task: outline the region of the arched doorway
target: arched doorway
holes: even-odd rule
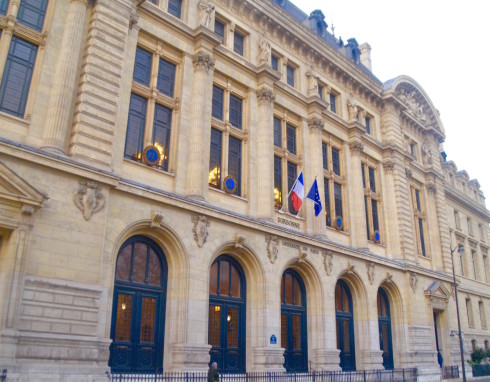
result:
[[[137,373],[154,372],[161,372],[163,368],[163,350],[165,323],[165,315],[167,272],[167,265],[164,253],[154,241],[144,236],[134,236],[126,241],[122,246],[117,257],[113,303],[111,334],[111,340],[109,365],[113,372],[133,372]]]
[[[390,370],[394,368],[393,354],[392,341],[391,322],[391,318],[390,307],[388,297],[385,291],[379,287],[377,297],[378,321],[379,328],[379,332],[380,350],[384,353],[382,354],[383,360],[383,365],[385,369],[390,369]]]
[[[352,371],[356,370],[353,316],[353,306],[351,293],[345,281],[339,280],[336,285],[335,294],[336,318],[337,347],[340,351],[340,366],[343,371]]]
[[[209,302],[209,320],[208,335],[209,343],[212,347],[210,353],[212,362],[217,362],[219,371],[223,373],[245,373],[245,345],[246,305],[246,284],[243,271],[239,264],[231,257],[227,255],[222,255],[215,260],[211,267],[210,274],[209,291],[210,295]]]
[[[307,359],[307,335],[306,296],[304,284],[301,278],[297,272],[291,269],[287,269],[283,274],[281,284],[281,346],[285,348],[284,357],[284,366],[287,372],[304,372],[308,370]]]

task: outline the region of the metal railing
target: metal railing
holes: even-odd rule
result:
[[[476,365],[472,366],[473,377],[487,376],[490,375],[490,364],[484,364],[486,365],[481,364],[480,365]]]
[[[3,369],[2,374],[0,376],[0,382],[6,382],[7,378],[7,369]]]
[[[370,370],[350,372],[328,371],[324,371],[305,373],[256,373],[234,374],[220,374],[220,382],[413,382],[417,380],[417,368],[411,369],[381,370]],[[108,374],[108,378],[112,382],[207,382],[207,373],[192,373],[187,373],[140,374],[128,373],[118,373]]]
[[[444,366],[441,371],[442,375],[442,379],[458,379],[459,377],[459,367],[457,366]]]

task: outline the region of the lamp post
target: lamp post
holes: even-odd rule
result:
[[[466,382],[465,366],[464,359],[464,355],[462,335],[461,329],[459,309],[457,286],[454,267],[454,257],[453,255],[456,248],[460,254],[464,253],[464,246],[460,244],[456,247],[451,249],[452,267],[453,277],[453,281],[455,294],[456,306],[457,320],[458,324],[459,340],[461,360],[463,378],[463,382]]]

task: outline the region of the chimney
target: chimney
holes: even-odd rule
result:
[[[363,65],[371,71],[372,71],[371,56],[371,47],[368,43],[364,43],[359,46],[359,48],[361,53],[360,56],[360,60]]]

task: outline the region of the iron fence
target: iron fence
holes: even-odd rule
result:
[[[472,370],[473,374],[474,377],[487,376],[489,376],[490,374],[490,364],[484,364],[486,365],[479,364],[481,365],[476,365],[472,366]]]
[[[417,368],[410,369],[382,370],[370,370],[351,372],[321,371],[306,373],[256,373],[234,374],[220,374],[220,382],[413,382],[417,380]],[[111,382],[207,382],[207,373],[178,373],[146,374],[115,373],[107,375]]]
[[[459,377],[459,367],[457,366],[446,366],[441,369],[442,374],[442,379],[458,379]]]
[[[7,369],[3,369],[2,374],[0,376],[0,382],[6,382],[7,378]]]

